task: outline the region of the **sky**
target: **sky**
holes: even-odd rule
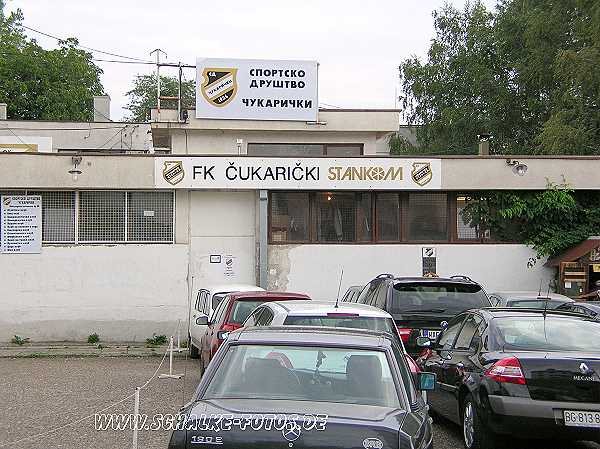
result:
[[[444,4],[444,0],[373,0],[369,1],[345,0],[232,0],[217,2],[180,0],[176,2],[125,0],[51,0],[7,0],[7,11],[20,8],[24,15],[24,25],[61,38],[77,37],[81,45],[117,54],[143,59],[154,60],[148,53],[158,47],[167,53],[166,62],[194,65],[197,57],[268,59],[305,59],[319,61],[319,102],[321,107],[362,108],[395,108],[398,85],[398,67],[402,60],[413,55],[425,57],[430,41],[434,34],[432,12]],[[155,66],[96,62],[104,71],[101,79],[106,92],[111,98],[111,118],[118,121],[128,114],[126,93],[131,87],[135,74],[150,74]],[[56,48],[56,41],[26,29],[27,34],[46,48]],[[177,69],[164,68],[160,73],[177,76]],[[195,77],[193,68],[183,72],[187,80]],[[450,3],[462,8],[465,0],[451,0]],[[483,0],[490,9],[495,4],[495,0]],[[116,58],[96,53],[95,58],[110,59]]]

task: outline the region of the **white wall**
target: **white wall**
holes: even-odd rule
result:
[[[437,271],[440,276],[465,275],[480,283],[487,292],[502,290],[538,290],[541,278],[548,280],[553,277],[553,270],[543,267],[543,261],[538,261],[533,268],[528,268],[527,263],[530,257],[535,257],[535,253],[525,245],[507,244],[496,245],[474,244],[458,244],[420,245],[400,244],[396,245],[269,245],[269,289],[305,292],[315,299],[334,300],[337,293],[341,269],[344,269],[341,294],[351,285],[363,285],[377,275],[383,273],[390,273],[400,276],[420,276],[422,272],[421,247],[434,245],[437,249]]]
[[[84,341],[90,333],[97,332],[103,340],[142,341],[154,333],[170,335],[177,320],[182,318],[182,325],[187,326],[187,273],[188,245],[100,245],[96,246],[67,246],[63,247],[43,246],[41,254],[0,254],[0,341],[8,341],[16,334],[36,341],[69,340]]]

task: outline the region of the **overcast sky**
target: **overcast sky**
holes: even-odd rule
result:
[[[207,1],[105,0],[101,1],[67,0],[7,0],[7,10],[21,8],[25,16],[24,25],[60,37],[77,37],[82,45],[127,56],[151,59],[148,52],[161,47],[168,55],[167,61],[194,64],[197,56],[263,59],[306,59],[319,61],[319,98],[321,106],[352,108],[395,108],[395,93],[397,86],[397,67],[403,59],[414,54],[424,57],[433,34],[432,11],[443,6],[444,0],[375,0],[367,1],[345,0],[249,0]],[[112,100],[111,117],[118,120],[127,114],[125,92],[130,89],[135,74],[151,73],[153,66],[107,63],[97,62],[103,70],[102,83]],[[28,36],[36,38],[44,48],[56,47],[56,41],[27,30]],[[192,69],[184,73],[189,80],[195,76]],[[465,0],[451,0],[453,4],[462,7]],[[96,58],[115,59],[105,55],[95,54]],[[492,8],[495,0],[486,0],[485,4]],[[176,74],[176,69],[164,69],[166,73]]]

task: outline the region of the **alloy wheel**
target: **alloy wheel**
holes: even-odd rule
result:
[[[474,437],[474,411],[472,402],[468,401],[465,405],[464,409],[463,424],[463,430],[465,445],[469,448],[473,447]]]

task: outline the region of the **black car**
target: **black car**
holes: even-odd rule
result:
[[[373,305],[386,311],[392,315],[408,353],[412,356],[418,356],[421,351],[417,346],[416,341],[417,337],[422,336],[435,339],[441,330],[450,319],[462,312],[469,309],[492,306],[482,286],[465,276],[454,276],[449,278],[433,277],[395,277],[390,274],[381,274],[364,286],[356,302]]]
[[[556,309],[558,310],[568,311],[580,314],[600,322],[600,301],[587,301],[585,302],[577,302],[567,303],[563,304]]]
[[[168,448],[179,449],[216,445],[220,448],[343,448],[394,448],[403,447],[432,448],[432,430],[425,403],[415,387],[400,347],[392,338],[376,332],[335,328],[295,327],[291,328],[281,327],[266,327],[242,329],[231,333],[210,363],[195,393],[195,399],[182,409],[182,425],[172,433]],[[431,373],[421,373],[416,377],[422,389],[428,389],[436,383]]]
[[[535,309],[487,308],[463,313],[452,319],[434,343],[419,339],[421,346],[431,344],[430,354],[421,363],[421,367],[437,374],[438,388],[428,394],[428,402],[434,412],[462,425],[465,445],[469,449],[486,449],[496,447],[498,434],[527,438],[553,438],[600,441],[600,323],[570,313]]]

